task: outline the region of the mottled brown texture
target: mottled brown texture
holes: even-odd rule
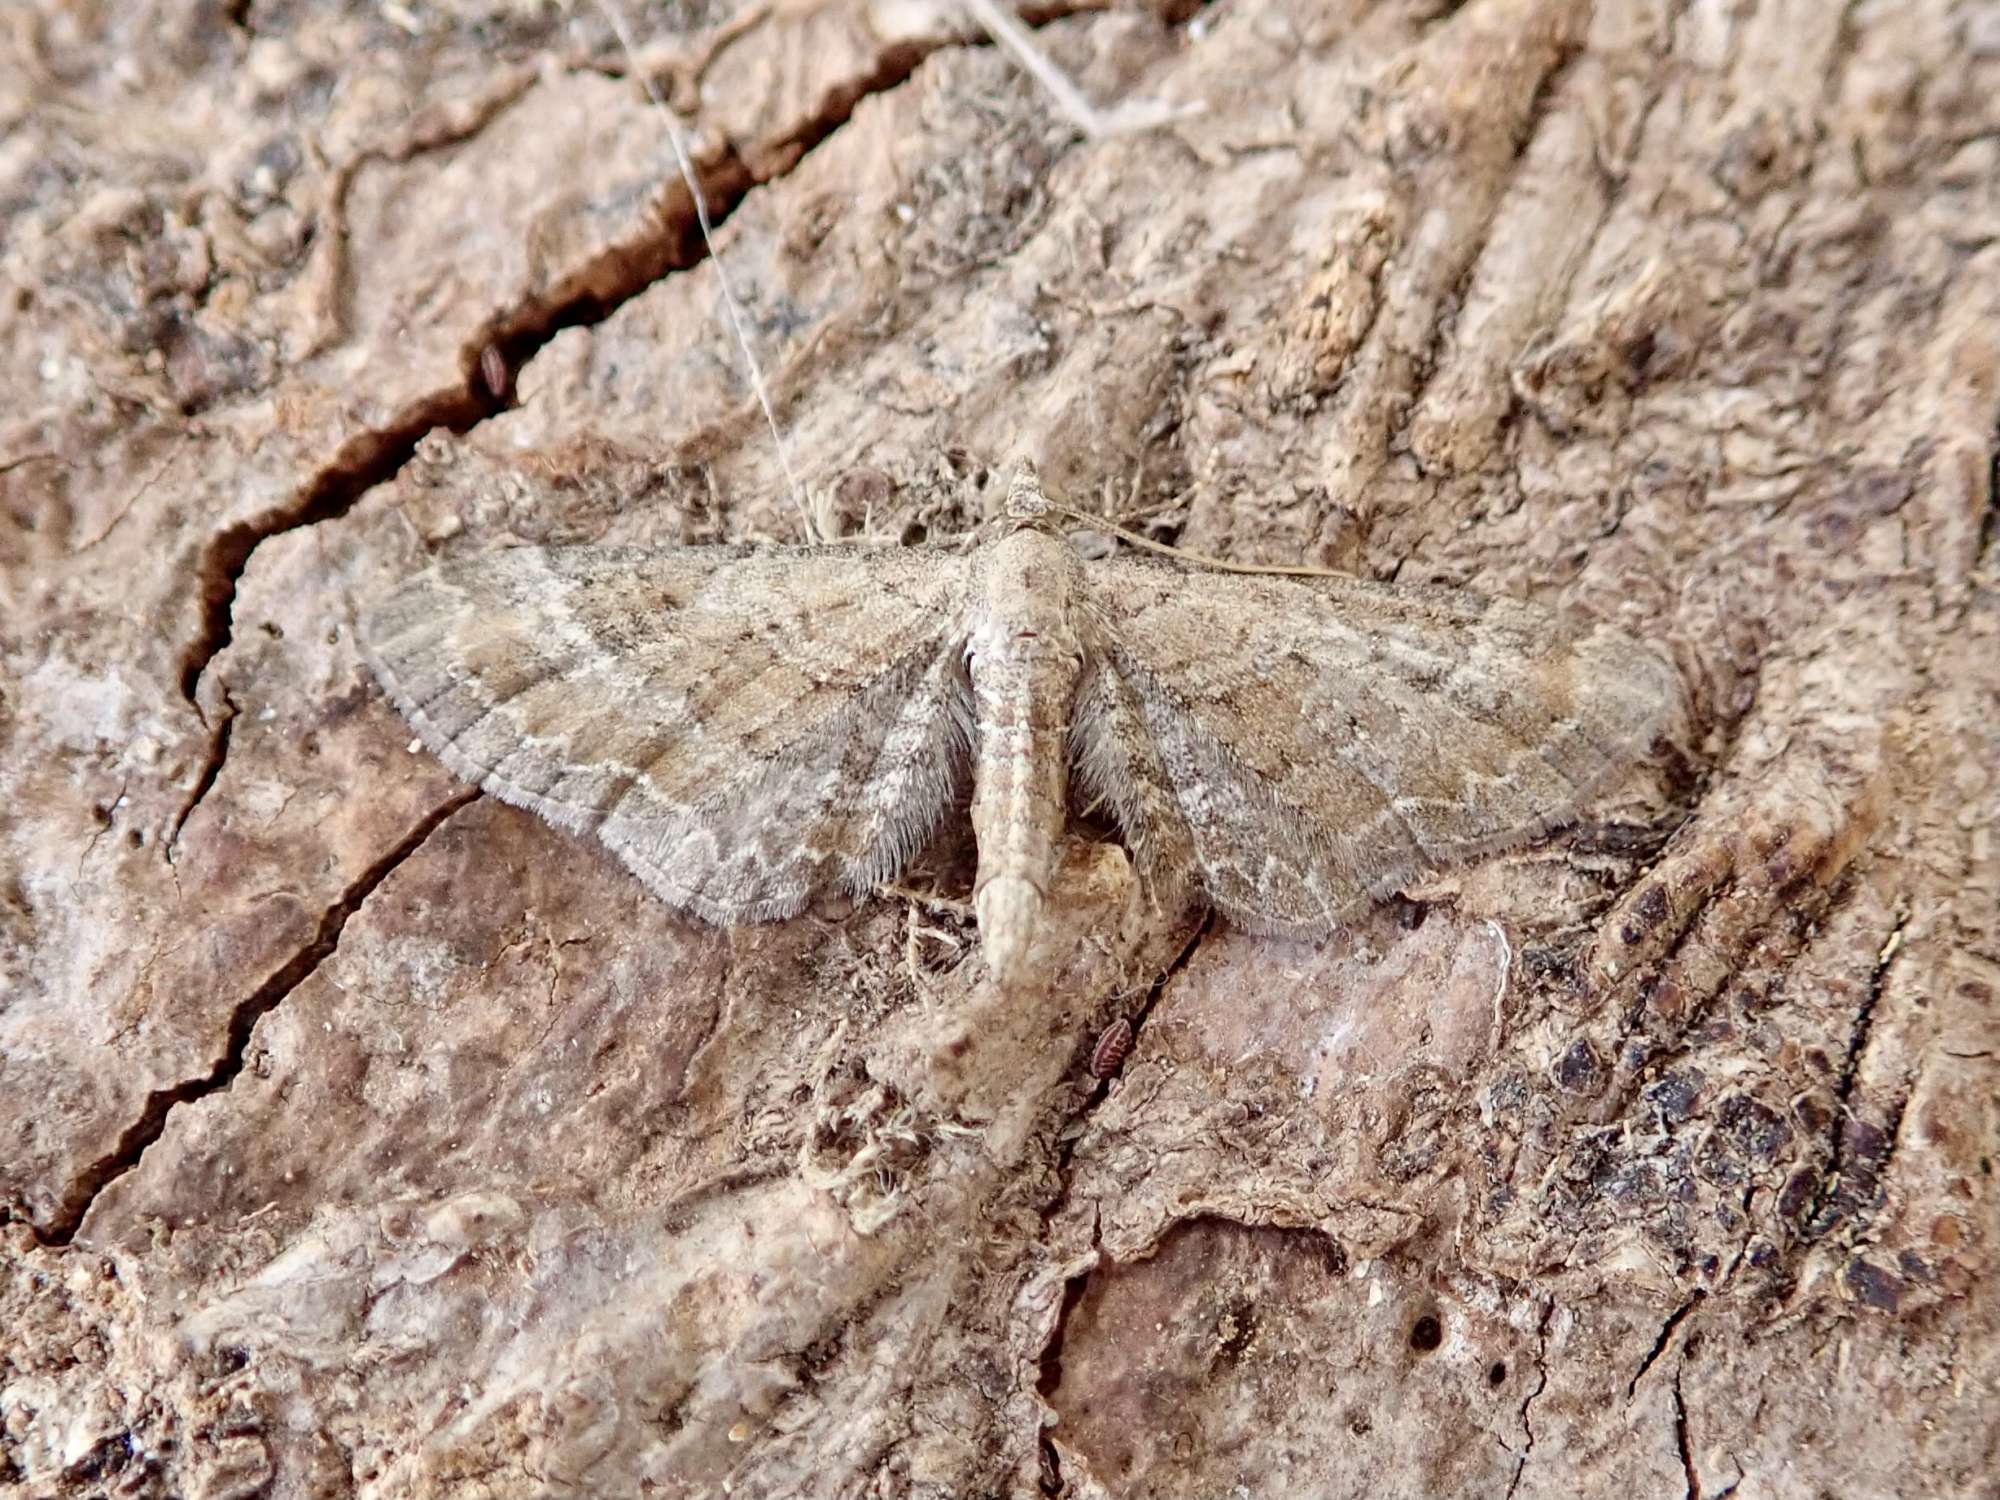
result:
[[[1985,1500],[1999,1466],[2000,594],[1991,470],[2000,423],[2000,38],[1988,0],[1819,5],[1768,0],[1239,0],[1030,17],[1088,98],[1205,102],[1168,130],[1085,143],[950,4],[632,5],[643,61],[682,114],[812,514],[855,546],[921,546],[976,530],[1023,451],[1058,495],[1189,552],[1498,598],[1657,646],[1687,687],[1687,732],[1596,793],[1559,836],[1455,864],[1309,942],[1163,910],[1146,896],[1113,807],[1077,789],[1040,926],[1047,981],[1007,997],[985,982],[965,819],[950,813],[893,892],[818,900],[793,920],[719,929],[667,908],[604,847],[455,782],[380,693],[356,647],[366,609],[413,575],[513,547],[760,548],[804,541],[653,116],[589,5],[14,2],[0,37],[0,1213],[0,1489],[46,1500],[394,1500],[1232,1496]],[[1093,1043],[1120,1017],[1137,1035],[1115,1076],[1092,1076]]]
[[[419,575],[372,612],[364,635],[369,661],[419,735],[460,775],[570,831],[593,831],[667,901],[717,924],[793,916],[814,893],[867,891],[898,873],[957,795],[972,727],[963,663],[964,560],[921,553],[713,549],[517,548]]]

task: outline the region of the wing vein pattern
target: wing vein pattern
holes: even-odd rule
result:
[[[970,765],[971,699],[961,654],[967,562],[947,549],[751,548],[642,549],[591,547],[513,549],[446,563],[408,581],[370,615],[363,654],[424,743],[458,774],[568,830],[594,832],[663,899],[724,924],[789,915],[826,889],[865,890],[896,874],[960,794]]]
[[[1611,627],[1583,625],[1529,604],[1453,591],[1338,578],[1300,580],[1189,570],[1149,559],[1118,557],[1089,565],[1092,651],[1072,736],[1079,778],[1112,807],[1135,851],[1163,883],[1192,878],[1223,913],[1253,928],[1316,937],[1422,872],[1530,839],[1571,817],[1581,802],[1650,745],[1677,702],[1678,682],[1669,663]]]

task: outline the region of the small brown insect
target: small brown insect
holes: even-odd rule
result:
[[[1089,1068],[1094,1078],[1105,1079],[1116,1073],[1129,1053],[1134,1039],[1134,1030],[1128,1019],[1120,1018],[1106,1027],[1100,1035],[1092,1051]]]
[[[481,351],[479,365],[480,376],[490,395],[497,401],[506,402],[512,398],[512,373],[505,355],[497,344],[488,344]]]

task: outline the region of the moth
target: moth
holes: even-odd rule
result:
[[[1680,680],[1665,659],[1608,625],[1577,622],[1523,602],[1343,577],[1283,578],[1213,571],[1137,554],[1086,561],[1068,543],[1030,465],[1015,475],[1003,517],[973,546],[518,547],[444,563],[403,583],[365,619],[363,656],[425,745],[458,775],[570,832],[593,832],[665,902],[715,924],[786,918],[822,892],[866,892],[896,876],[968,793],[978,855],[972,900],[989,972],[1005,987],[1029,979],[1039,916],[1051,893],[1072,782],[1110,811],[1147,885],[1163,901],[1198,891],[1229,919],[1256,930],[1316,939],[1421,873],[1542,835],[1646,750],[1674,713]]]

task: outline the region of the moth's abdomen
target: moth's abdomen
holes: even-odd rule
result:
[[[1043,656],[1025,661],[973,662],[978,743],[975,762],[972,816],[979,856],[974,901],[991,971],[1004,985],[1021,976],[1041,904],[1048,892],[1066,809],[1068,716],[1077,674],[1073,661]]]
[[[1066,811],[1069,727],[1083,658],[1070,615],[1076,562],[1064,542],[1026,529],[994,545],[983,581],[983,596],[967,646],[976,717],[973,823],[979,854],[974,899],[990,972],[1005,986],[1024,978],[1041,904],[1048,894]]]

